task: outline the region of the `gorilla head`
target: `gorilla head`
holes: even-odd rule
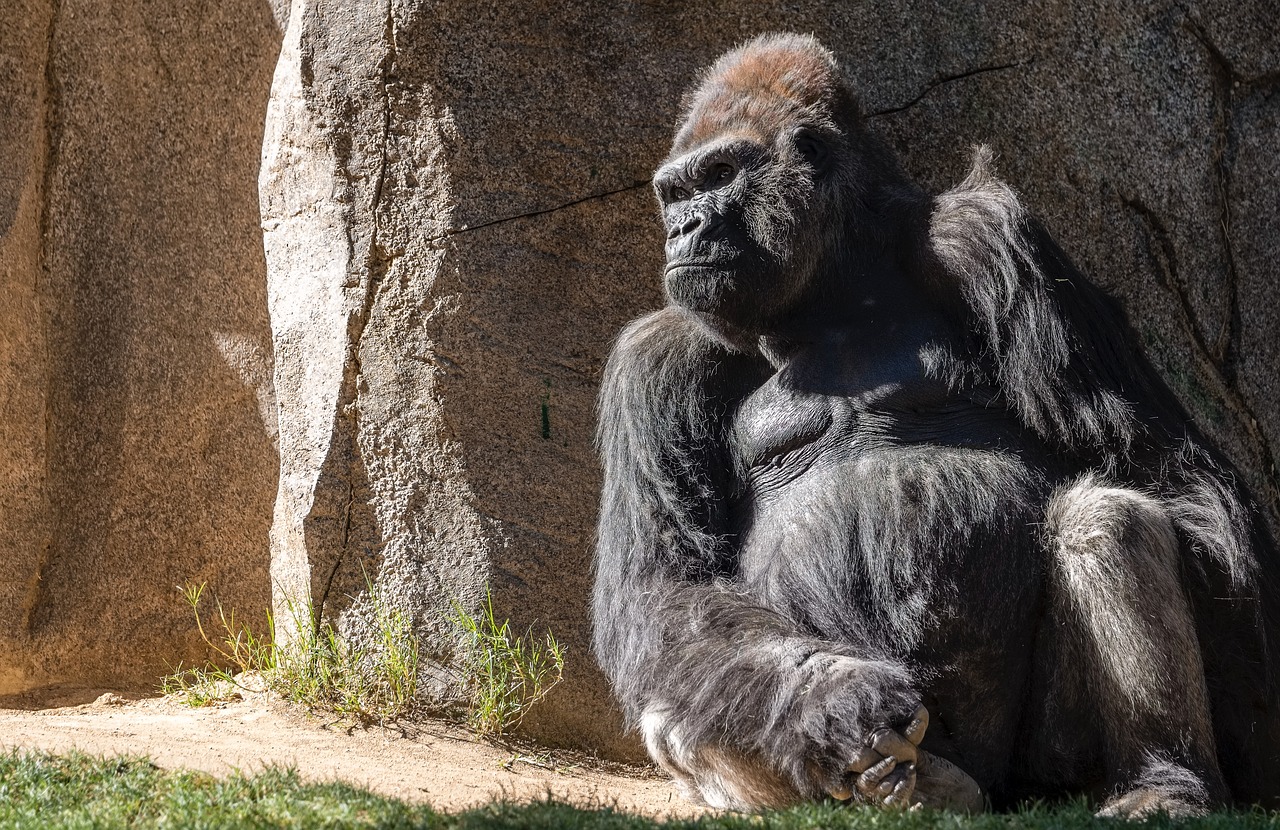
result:
[[[868,213],[880,187],[906,185],[891,158],[864,129],[855,99],[832,54],[811,38],[789,34],[762,37],[725,55],[707,71],[689,101],[670,155],[654,177],[667,234],[665,284],[670,301],[713,321],[715,329],[752,334],[775,324],[814,292],[822,265],[844,258],[839,246],[851,243],[851,229],[875,227]]]

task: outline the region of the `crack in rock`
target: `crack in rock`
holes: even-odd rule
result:
[[[378,66],[382,96],[380,157],[374,180],[370,203],[371,231],[364,272],[364,292],[359,310],[348,317],[347,353],[343,368],[343,378],[336,403],[339,417],[335,427],[334,441],[349,440],[352,462],[337,476],[346,483],[347,492],[342,515],[339,546],[319,597],[314,603],[314,619],[317,625],[324,615],[339,571],[349,559],[354,497],[355,457],[360,454],[359,392],[363,370],[360,348],[381,288],[397,256],[388,254],[383,248],[381,217],[388,167],[388,150],[392,140],[391,133],[393,80],[398,56],[392,0],[386,1],[384,23],[384,51]],[[338,429],[346,432],[346,438],[337,438]]]
[[[550,214],[586,203],[633,191],[651,185],[652,179],[636,180],[630,185],[599,193],[592,194],[549,208],[534,210],[486,221],[479,224],[464,226],[427,239],[427,243],[434,243],[450,237],[513,221]]]
[[[948,84],[983,74],[1007,70],[1035,63],[1035,58],[1032,57],[1005,64],[983,66],[968,71],[953,75],[937,77],[926,83],[919,93],[912,99],[906,103],[899,106],[871,113],[865,116],[869,119],[877,118],[901,112],[913,107],[937,89]]]
[[[1173,239],[1165,223],[1156,212],[1137,197],[1121,195],[1121,203],[1135,215],[1147,240],[1149,257],[1154,262],[1156,281],[1174,296],[1181,326],[1191,342],[1191,352],[1200,373],[1234,417],[1244,428],[1260,461],[1265,502],[1276,524],[1280,525],[1280,491],[1275,482],[1277,467],[1275,455],[1268,438],[1262,429],[1252,408],[1241,392],[1234,386],[1219,363],[1196,322],[1193,307],[1178,274],[1178,262]]]
[[[1235,139],[1233,127],[1236,102],[1234,92],[1240,81],[1233,67],[1200,24],[1185,10],[1184,27],[1208,54],[1214,89],[1214,113],[1212,159],[1219,215],[1218,234],[1223,251],[1226,274],[1226,314],[1212,347],[1212,356],[1226,379],[1235,380],[1234,346],[1238,341],[1241,322],[1238,295],[1239,276],[1234,257],[1230,195]]]

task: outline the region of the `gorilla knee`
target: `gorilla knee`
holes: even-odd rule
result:
[[[1094,654],[1093,666],[1108,689],[1094,689],[1113,706],[1123,701],[1131,713],[1139,710],[1153,716],[1171,715],[1170,706],[1177,706],[1178,713],[1206,711],[1203,670],[1190,607],[1182,589],[1178,556],[1179,545],[1170,516],[1159,502],[1135,490],[1107,486],[1091,476],[1086,476],[1056,492],[1049,505],[1046,529],[1051,550],[1055,606],[1061,618],[1079,629],[1080,646]],[[1179,696],[1186,701],[1181,706],[1173,702]]]
[[[1093,563],[1105,572],[1115,570],[1153,570],[1165,572],[1176,567],[1178,545],[1171,520],[1160,503],[1136,490],[1104,486],[1091,475],[1086,476],[1058,490],[1052,497],[1047,512],[1047,530],[1059,563],[1078,567]],[[1088,570],[1081,570],[1076,575],[1088,578]]]

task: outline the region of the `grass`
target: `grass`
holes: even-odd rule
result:
[[[453,624],[463,634],[465,644],[457,661],[458,669],[468,696],[467,723],[480,736],[500,738],[518,726],[529,709],[544,697],[563,678],[564,650],[549,631],[540,642],[529,629],[521,636],[514,636],[508,621],[498,622],[494,614],[491,595],[486,591],[485,602],[476,615],[469,615],[455,602]]]
[[[306,784],[291,770],[271,769],[255,776],[234,775],[221,779],[199,773],[161,770],[142,758],[95,759],[78,753],[62,756],[12,751],[0,754],[0,828],[132,828],[423,828],[427,830],[505,830],[553,828],[617,830],[815,830],[820,827],[835,830],[985,830],[1120,828],[1125,823],[1096,819],[1082,803],[1058,807],[1033,806],[1013,813],[968,817],[938,812],[898,813],[820,803],[756,816],[729,814],[688,820],[656,821],[609,809],[583,809],[552,801],[523,805],[501,802],[455,814],[443,814],[423,805],[412,805],[345,784]],[[1159,816],[1142,825],[1150,828],[1181,827],[1210,830],[1233,828],[1280,828],[1280,814],[1257,811],[1219,813],[1179,824]]]
[[[265,638],[255,634],[251,628],[237,620],[234,611],[227,612],[215,597],[214,601],[217,620],[216,636],[211,637],[205,628],[200,607],[207,584],[188,586],[179,589],[194,615],[200,637],[215,654],[217,662],[201,667],[179,668],[161,680],[161,693],[180,697],[191,706],[207,706],[234,696],[240,688],[239,676],[251,672],[270,675],[276,668],[278,650],[273,639],[274,626],[271,616],[266,617],[268,634]]]
[[[407,615],[390,605],[367,579],[372,617],[373,642],[358,647],[341,635],[329,620],[314,623],[310,607],[289,607],[297,635],[285,644],[276,643],[273,617],[267,616],[267,637],[259,637],[214,597],[214,635],[204,628],[201,605],[206,585],[183,587],[183,595],[195,617],[200,636],[213,653],[215,661],[201,667],[179,669],[162,680],[161,692],[178,696],[191,706],[209,705],[233,697],[245,689],[244,680],[248,675],[259,676],[266,687],[289,701],[320,709],[363,723],[387,723],[408,715],[416,705],[419,650]]]
[[[195,617],[200,636],[213,653],[215,661],[201,667],[180,668],[162,680],[161,691],[194,706],[210,705],[232,698],[246,690],[246,677],[261,678],[248,691],[261,691],[260,684],[290,701],[363,723],[389,723],[411,714],[418,706],[419,645],[407,615],[393,607],[366,576],[371,619],[372,643],[354,646],[327,619],[315,624],[310,607],[288,606],[296,636],[284,645],[275,642],[273,618],[267,617],[267,637],[258,636],[215,598],[208,630],[201,614],[206,585],[183,587],[183,596]],[[478,735],[499,740],[516,728],[529,710],[563,679],[564,649],[549,632],[539,641],[530,630],[517,637],[507,620],[497,621],[489,592],[476,615],[469,614],[456,602],[450,621],[462,643],[450,666],[465,694],[466,705],[460,716]],[[456,712],[437,708],[431,714],[450,716]]]
[[[200,773],[162,771],[143,759],[95,759],[79,754],[60,756],[10,753],[0,756],[0,828],[169,828],[296,827],[301,828],[430,827],[431,813],[341,784],[305,785],[293,771],[270,770],[252,777],[235,775],[221,780]]]
[[[419,655],[418,642],[406,613],[391,606],[371,582],[367,582],[372,621],[373,641],[367,646],[357,647],[341,636],[328,620],[312,626],[310,609],[294,617],[305,622],[297,626],[298,636],[286,646],[275,648],[274,669],[267,674],[269,685],[289,701],[327,710],[363,722],[388,723],[411,713],[415,709]]]

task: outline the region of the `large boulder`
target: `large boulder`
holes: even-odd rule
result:
[[[58,683],[152,689],[169,667],[206,657],[176,585],[207,581],[225,602],[261,625],[269,605],[268,532],[278,470],[269,324],[255,182],[266,102],[281,35],[269,4],[249,0],[202,4],[164,4],[94,0],[16,0],[0,14],[0,303],[0,513],[0,696]]]
[[[544,740],[633,756],[588,651],[587,596],[599,470],[592,450],[593,398],[611,338],[627,320],[660,304],[661,237],[647,177],[665,154],[682,92],[720,52],[763,30],[814,32],[848,63],[869,117],[922,182],[939,190],[964,177],[972,143],[992,144],[1003,176],[1021,190],[1086,272],[1124,300],[1153,358],[1203,427],[1230,453],[1275,523],[1278,514],[1273,445],[1280,439],[1280,388],[1274,371],[1280,324],[1276,306],[1280,148],[1280,48],[1273,4],[1256,4],[1224,16],[1212,4],[1151,2],[1116,7],[1101,0],[939,4],[923,15],[914,4],[747,4],[623,3],[603,15],[589,4],[393,0],[385,5],[295,0],[274,82],[260,182],[280,419],[281,480],[272,533],[272,571],[279,611],[306,601],[359,637],[368,616],[367,578],[411,614],[433,653],[443,658],[454,635],[447,620],[455,603],[473,610],[489,585],[500,617],[552,631],[569,646],[568,679],[526,725]]]

